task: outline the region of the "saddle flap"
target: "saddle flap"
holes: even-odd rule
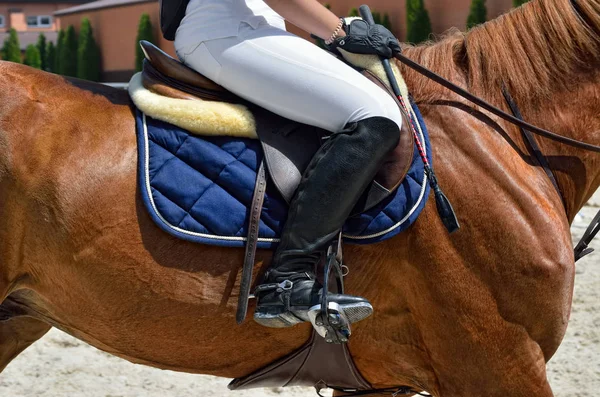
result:
[[[170,77],[157,70],[146,58],[143,63],[142,78],[142,85],[147,89],[159,95],[175,99],[200,99],[209,101],[239,103],[243,101],[233,94],[227,91],[214,91],[190,85],[184,82]]]
[[[251,108],[257,120],[257,133],[262,145],[269,176],[286,202],[290,203],[297,188],[304,172],[310,161],[321,145],[321,138],[328,133],[320,128],[294,122],[257,107]]]
[[[362,377],[355,365],[346,344],[329,344],[313,331],[310,340],[298,350],[254,373],[242,378],[235,379],[227,386],[231,390],[240,390],[253,388],[295,386],[309,386],[322,387],[333,386],[353,390],[368,390],[373,387]]]
[[[400,134],[400,141],[394,150],[389,153],[373,181],[355,209],[355,213],[362,213],[374,207],[391,194],[402,182],[408,173],[413,162],[414,150],[414,138],[410,124],[410,119],[404,110],[400,107],[403,117],[403,125]]]
[[[143,87],[157,94],[168,98],[190,100],[196,100],[198,97],[170,85],[165,82],[155,73],[150,72],[151,65],[145,64],[144,65],[142,76],[142,83]]]
[[[365,70],[361,73],[367,78],[390,94],[395,101],[402,114],[403,124],[401,129],[399,142],[395,149],[390,152],[372,182],[358,201],[352,212],[352,216],[365,212],[379,204],[393,192],[394,192],[406,177],[413,162],[414,150],[414,138],[410,122],[411,118],[407,113],[404,108],[388,86],[370,71]]]

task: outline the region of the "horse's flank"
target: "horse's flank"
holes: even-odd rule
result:
[[[104,350],[134,362],[178,370],[232,377],[245,375],[294,350],[306,340],[311,328],[304,326],[283,330],[266,329],[250,322],[235,326],[235,306],[242,251],[192,244],[167,236],[150,221],[136,189],[136,148],[133,117],[125,93],[71,81],[19,65],[1,63],[0,70],[0,301],[10,295],[0,307],[0,318],[10,312],[14,317],[0,324],[0,370],[22,350],[46,332],[50,324]],[[344,255],[352,271],[347,279],[348,292],[367,297],[377,310],[373,318],[357,324],[349,347],[360,371],[376,388],[403,384],[441,396],[552,396],[545,374],[545,362],[554,354],[564,334],[571,304],[574,270],[568,219],[559,197],[545,175],[531,160],[516,130],[460,102],[455,96],[407,71],[407,81],[418,101],[429,127],[439,179],[457,211],[463,229],[448,237],[431,201],[411,230],[383,243],[367,247],[348,246]],[[509,86],[528,120],[561,134],[600,144],[598,61],[598,0],[576,1],[587,18],[579,19],[567,0],[533,0],[525,7],[465,35],[452,36],[435,45],[407,50],[408,55],[489,99],[498,96],[500,80]],[[597,156],[543,141],[543,152],[550,155],[571,215],[600,183]],[[508,59],[520,71],[521,60],[512,58],[526,50],[533,59],[520,75],[500,64]],[[519,43],[519,33],[540,34],[530,43]],[[259,262],[267,264],[270,252],[259,252]],[[514,32],[502,32],[504,24]]]

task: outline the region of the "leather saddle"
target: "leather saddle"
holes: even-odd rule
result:
[[[142,83],[145,88],[159,95],[177,99],[218,101],[246,105],[255,116],[257,132],[264,151],[266,167],[270,178],[286,201],[290,202],[306,167],[321,144],[322,138],[330,133],[318,128],[291,121],[266,110],[239,97],[170,56],[148,41],[140,41],[145,57],[142,74]],[[399,107],[403,114],[404,125],[400,133],[400,141],[395,150],[391,152],[371,184],[355,208],[353,214],[360,213],[374,207],[394,191],[404,179],[412,164],[414,149],[414,140],[409,122],[410,118],[398,102]],[[368,71],[361,71],[364,75],[395,98],[393,94],[378,77]]]

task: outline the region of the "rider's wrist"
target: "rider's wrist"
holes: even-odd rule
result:
[[[326,45],[331,45],[337,38],[345,35],[344,26],[345,23],[343,18],[340,18],[337,26],[331,35],[325,42]]]

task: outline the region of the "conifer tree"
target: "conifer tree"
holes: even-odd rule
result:
[[[38,40],[36,46],[40,55],[41,59],[41,69],[43,70],[47,70],[47,47],[46,38],[44,34],[40,33],[38,37]]]
[[[62,43],[62,48],[59,54],[59,73],[66,76],[75,77],[77,76],[77,50],[78,46],[77,37],[73,26],[71,24],[65,32]]]
[[[82,21],[78,40],[77,59],[77,77],[83,79],[94,81],[99,81],[100,77],[100,56],[99,49],[94,39],[91,24],[88,18],[84,18]]]
[[[382,21],[382,25],[386,27],[388,30],[392,31],[392,26],[390,18],[388,14],[389,13],[384,13],[383,19]]]
[[[430,19],[427,10],[425,9],[424,0],[407,0],[406,4],[407,10],[407,40],[412,43],[419,43],[428,39],[432,31]]]
[[[373,19],[376,24],[380,24],[384,26],[389,30],[391,31],[392,30],[390,18],[388,14],[384,12],[383,16],[380,12],[373,10],[372,11]],[[355,17],[360,16],[360,14],[357,8],[351,8],[349,12],[349,17]]]
[[[487,11],[485,3],[485,0],[472,0],[470,8],[470,12],[467,21],[467,30],[475,26],[486,22],[487,18]]]
[[[64,50],[65,33],[64,29],[61,29],[58,34],[55,51],[54,60],[52,64],[52,71],[60,75],[62,67],[61,63],[63,48]]]
[[[152,26],[149,15],[145,13],[141,15],[138,27],[138,31],[135,44],[136,52],[135,65],[136,71],[141,71],[143,63],[144,55],[139,43],[141,40],[145,40],[154,43],[154,36]]]
[[[5,40],[1,51],[2,59],[8,61],[19,63],[21,63],[21,53],[20,46],[17,33],[15,29],[11,28],[9,32],[9,37]]]
[[[373,10],[372,13],[373,19],[376,25],[377,24],[382,24],[382,16],[380,12],[376,11]]]
[[[45,70],[49,72],[54,72],[55,70],[56,56],[56,48],[52,42],[49,42],[46,48],[46,52],[45,56],[46,62],[46,68]]]
[[[65,75],[69,76],[76,77],[77,69],[77,54],[78,44],[77,35],[73,26],[71,25],[66,29],[65,40],[68,57],[70,63],[69,67],[65,71]]]
[[[42,63],[42,59],[41,55],[37,46],[33,44],[29,44],[26,49],[25,54],[24,64],[41,70]]]

